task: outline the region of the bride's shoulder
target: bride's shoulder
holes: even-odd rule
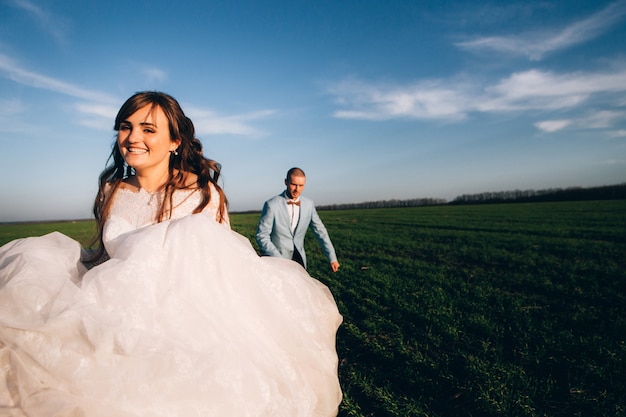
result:
[[[114,194],[121,189],[125,189],[130,191],[137,192],[138,190],[137,188],[132,186],[132,185],[127,183],[123,180],[118,182],[114,181],[105,183],[103,189],[104,196],[107,198],[111,197]]]
[[[198,188],[198,177],[196,174],[189,172],[184,172],[183,177],[183,188],[191,189]]]
[[[112,192],[120,190],[126,190],[134,192],[137,192],[141,189],[138,187],[128,179],[124,179],[122,180],[114,181],[105,183],[104,188],[104,193],[108,196],[110,196]]]
[[[179,188],[180,191],[194,191],[199,190],[202,188],[198,182],[198,177],[195,173],[185,172],[182,183],[182,187]],[[216,185],[209,181],[205,188],[208,188],[209,193],[213,193],[217,190]]]

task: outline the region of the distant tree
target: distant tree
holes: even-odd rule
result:
[[[540,190],[516,190],[510,191],[488,192],[473,194],[464,194],[455,198],[450,204],[452,205],[467,204],[484,204],[497,203],[522,202],[574,201],[589,200],[603,200],[626,199],[626,183],[621,184],[586,188],[580,187],[570,187],[565,189],[555,188]]]
[[[369,202],[337,204],[316,206],[317,210],[335,210],[358,209],[381,208],[418,207],[416,206],[439,205],[447,204],[447,201],[443,199],[427,198],[419,198],[420,199],[397,200],[399,199],[371,201]]]

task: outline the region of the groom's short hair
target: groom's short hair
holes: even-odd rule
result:
[[[286,179],[290,179],[292,175],[293,176],[299,176],[306,177],[305,173],[304,172],[301,168],[296,167],[292,167],[294,168],[289,169],[286,176]]]

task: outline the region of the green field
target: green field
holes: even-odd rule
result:
[[[329,285],[345,318],[337,342],[344,399],[339,416],[626,416],[626,200],[584,202],[430,207],[333,211],[320,212],[335,244],[342,268],[333,275],[316,242],[308,240],[309,273]],[[0,225],[0,244],[20,236],[39,235],[57,229],[86,243],[93,227],[91,222],[34,225]],[[232,214],[233,228],[252,240],[259,214]]]

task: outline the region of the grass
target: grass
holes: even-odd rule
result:
[[[334,275],[312,235],[306,237],[310,273],[329,286],[345,319],[336,339],[340,362],[339,372],[344,394],[339,416],[626,416],[626,252],[626,201],[582,202],[430,207],[333,211],[320,212],[335,245],[342,268]],[[57,229],[84,242],[90,222],[8,228],[0,225],[0,243],[16,237],[42,234]],[[253,241],[258,214],[232,214],[232,227]]]
[[[85,246],[89,244],[95,233],[95,222],[88,220],[81,220],[78,221],[42,222],[16,223],[0,223],[0,246],[12,240],[20,238],[35,236],[41,236],[55,231],[59,231],[75,239]]]
[[[340,373],[346,394],[341,416],[565,416],[618,415],[626,413],[624,397],[626,334],[624,285],[626,281],[626,201],[430,207],[322,213],[344,265],[338,275],[327,273],[323,258],[311,242],[308,246],[318,259],[309,271],[331,287],[346,321],[338,336],[338,349],[342,362]]]

